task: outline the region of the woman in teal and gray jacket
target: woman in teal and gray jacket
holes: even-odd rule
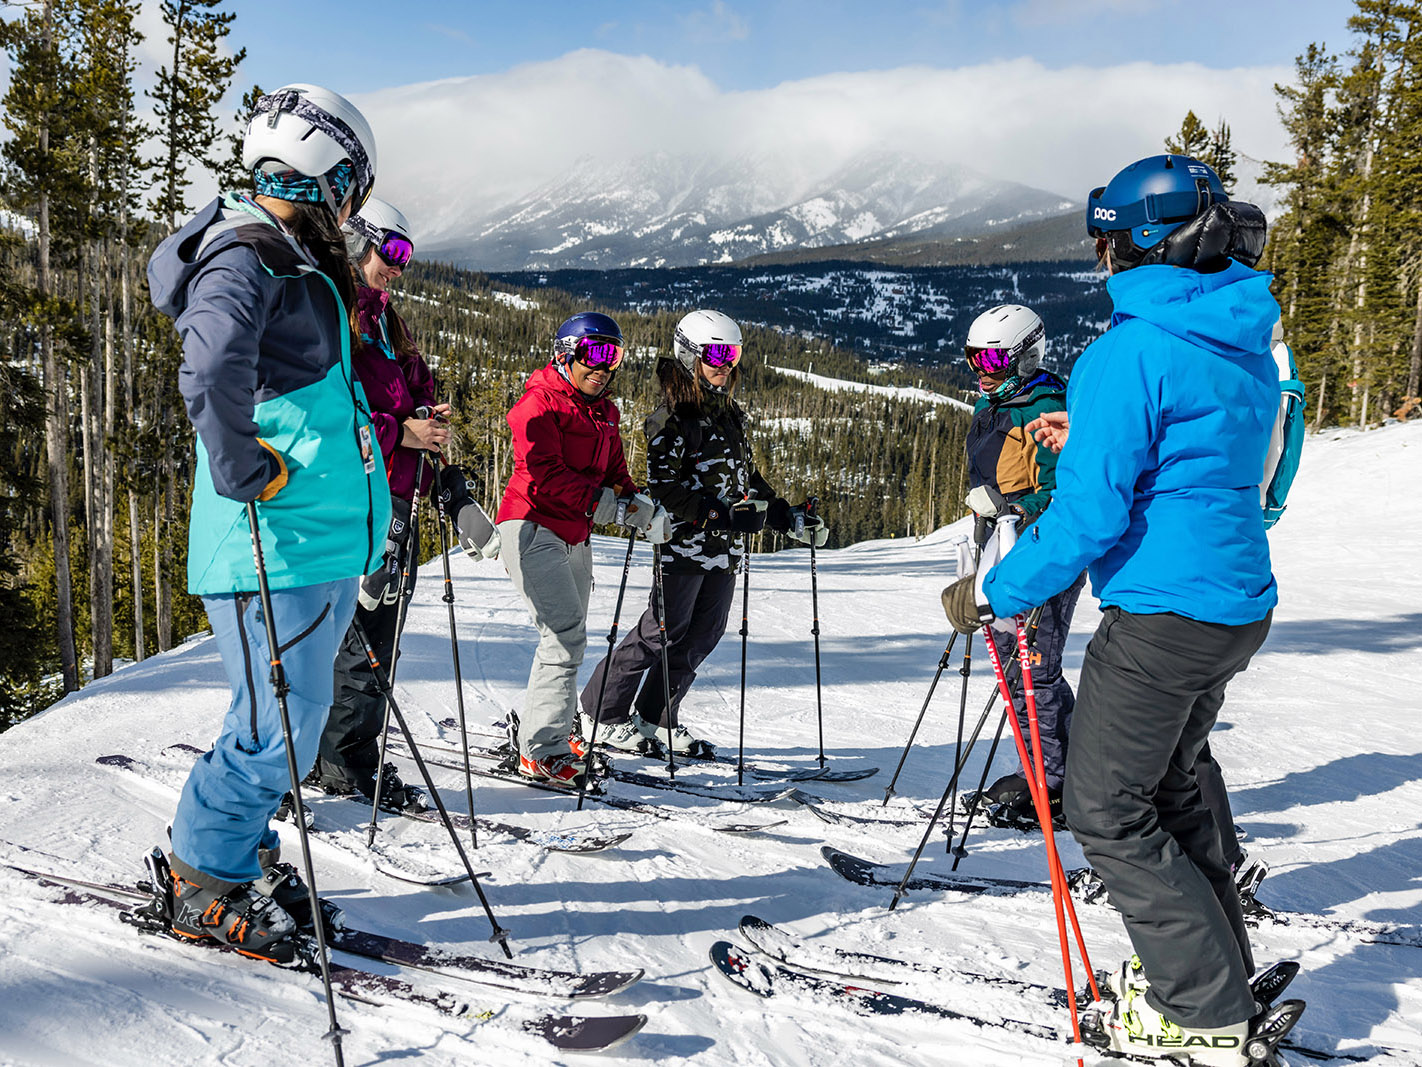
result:
[[[244,141],[244,163],[252,169],[257,195],[226,194],[158,247],[148,267],[154,306],[173,317],[184,347],[179,386],[197,435],[197,463],[190,522],[188,590],[202,597],[233,695],[218,740],[192,767],[172,824],[173,927],[181,935],[216,938],[260,958],[283,960],[292,956],[289,934],[312,921],[305,886],[288,865],[277,863],[278,837],[268,824],[290,784],[246,510],[254,500],[289,693],[287,698],[298,770],[310,769],[331,701],[333,655],[354,612],[358,578],[378,563],[389,518],[389,495],[379,449],[374,447],[365,400],[350,365],[350,318],[355,287],[338,226],[369,193],[374,177],[374,143],[367,122],[345,98],[314,86],[294,85],[259,99]]]

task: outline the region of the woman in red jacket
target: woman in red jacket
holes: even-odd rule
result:
[[[519,733],[521,775],[575,789],[582,783],[584,746],[575,733],[578,671],[586,648],[586,623],[592,575],[590,536],[594,523],[620,522],[644,531],[652,527],[654,503],[640,492],[628,472],[619,431],[620,412],[606,393],[624,354],[620,326],[605,314],[583,313],[569,319],[557,330],[551,362],[533,374],[507,418],[513,437],[515,465],[496,518],[506,569],[529,609],[540,637],[529,677]]]

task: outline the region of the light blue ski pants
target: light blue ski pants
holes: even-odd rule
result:
[[[172,851],[182,863],[216,882],[237,884],[262,877],[257,850],[276,848],[279,838],[269,824],[285,792],[291,788],[280,716],[270,677],[270,658],[264,614],[257,593],[204,596],[203,600],[233,696],[214,747],[196,761],[182,792],[172,827]],[[332,699],[334,656],[355,612],[358,578],[271,592],[277,639],[290,691],[287,698],[298,772],[304,776],[313,764]]]

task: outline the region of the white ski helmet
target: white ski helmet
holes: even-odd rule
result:
[[[742,344],[742,335],[739,326],[730,318],[723,313],[707,310],[696,310],[683,317],[677,325],[674,336],[674,354],[679,365],[694,377],[697,360],[702,359],[708,345],[735,346],[738,350]]]
[[[332,215],[339,214],[340,204],[335,198],[324,176],[344,160],[353,165],[352,209],[359,210],[372,190],[376,171],[376,144],[370,126],[359,110],[341,95],[316,85],[293,83],[259,98],[249,119],[243,143],[242,164],[249,172],[259,168],[272,172],[292,170],[317,180]]]
[[[414,242],[408,221],[402,213],[388,202],[379,198],[370,197],[367,202],[350,216],[343,228],[346,238],[347,250],[353,261],[360,262],[371,245],[380,250],[392,233],[401,237],[413,247]]]
[[[1045,327],[1038,313],[1022,305],[1006,304],[993,307],[979,315],[972,323],[965,346],[965,354],[976,372],[1009,377],[1030,375],[1039,368],[1045,351]],[[993,352],[997,358],[980,367],[981,353]]]

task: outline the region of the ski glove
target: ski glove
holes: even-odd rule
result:
[[[713,496],[705,495],[700,498],[695,525],[707,530],[718,531],[725,531],[731,529],[729,520],[730,507],[723,501]]]
[[[991,486],[984,484],[972,489],[965,499],[965,503],[976,515],[995,519],[1008,506],[1006,500],[998,490]]]
[[[770,501],[767,512],[766,525],[769,529],[782,534],[788,533],[792,525],[791,506],[786,498],[776,497]]]
[[[622,525],[633,528],[641,532],[646,532],[653,520],[656,507],[654,500],[639,492],[618,499],[618,520]]]
[[[827,543],[828,530],[821,517],[814,511],[815,501],[811,498],[805,502],[789,509],[790,524],[787,533],[789,537],[803,544],[821,548]]]
[[[941,601],[948,620],[955,630],[966,635],[978,631],[983,625],[992,621],[994,617],[989,606],[978,607],[975,589],[976,575],[970,574],[945,587],[941,595]]]
[[[591,505],[587,513],[593,520],[595,524],[605,524],[613,522],[618,517],[619,503],[615,490],[610,487],[602,487],[594,497]]]
[[[437,477],[436,488],[437,499],[445,515],[450,518],[461,547],[473,559],[497,559],[501,544],[500,535],[487,514],[473,497],[474,481],[461,466],[450,464],[441,469]]]
[[[257,438],[257,442],[275,458],[278,465],[278,472],[265,486],[256,499],[260,502],[270,501],[287,483],[289,475],[284,460],[274,447],[261,438]]]
[[[730,506],[729,527],[734,533],[758,533],[766,526],[767,501],[748,497]]]
[[[664,507],[657,505],[654,510],[649,524],[645,531],[645,535],[648,541],[655,545],[663,544],[670,539],[672,532],[672,518]]]

